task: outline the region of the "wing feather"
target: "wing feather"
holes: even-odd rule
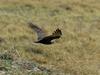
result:
[[[57,30],[53,32],[52,35],[46,37],[47,40],[50,41],[54,39],[59,39],[61,37],[62,33],[60,29],[55,29]]]
[[[38,36],[38,40],[39,40],[45,37],[45,35],[46,35],[44,31],[36,25],[31,22],[28,23],[31,28],[35,30],[33,31],[36,31]]]

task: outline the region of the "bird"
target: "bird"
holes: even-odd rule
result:
[[[28,22],[29,27],[34,30],[37,34],[38,38],[36,42],[35,40],[35,43],[40,43],[50,45],[48,44],[52,44],[55,43],[51,41],[53,40],[58,39],[61,37],[62,33],[60,29],[58,28],[50,35],[47,36],[43,29],[39,27],[35,24],[32,23],[34,22]]]

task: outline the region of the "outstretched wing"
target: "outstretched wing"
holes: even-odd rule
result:
[[[62,33],[60,29],[55,29],[57,30],[53,32],[52,35],[45,37],[45,40],[46,38],[49,42],[50,41],[54,39],[59,39],[61,37]]]
[[[30,27],[36,31],[38,36],[38,40],[39,40],[45,37],[45,34],[43,30],[31,22],[28,23]]]

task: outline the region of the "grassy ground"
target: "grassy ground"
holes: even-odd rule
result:
[[[21,59],[24,60],[28,60],[33,61],[44,67],[45,67],[56,70],[58,73],[58,75],[100,75],[100,24],[100,1],[98,0],[83,0],[85,1],[79,0],[20,0],[0,0],[0,36],[3,40],[0,44],[0,53],[8,52],[13,57],[13,61]],[[49,45],[45,45],[32,43],[36,40],[37,37],[35,32],[29,28],[27,22],[32,21],[39,26],[46,30],[47,33],[50,34],[57,28],[61,28],[63,34],[61,38],[62,39],[56,40],[55,44]],[[16,70],[14,71],[10,70],[13,71],[9,74],[14,75],[36,75],[32,73],[30,74],[29,74],[23,70]],[[6,67],[3,62],[3,64],[0,64],[1,66],[3,65]],[[40,75],[44,75],[46,74],[42,74]],[[36,74],[39,75],[41,74]]]

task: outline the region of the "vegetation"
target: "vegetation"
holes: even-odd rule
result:
[[[0,64],[1,68],[5,67],[5,70],[0,69],[0,73],[5,75],[9,74],[10,75],[100,75],[100,24],[100,1],[98,0],[48,0],[0,0],[0,51],[0,58]],[[37,44],[33,42],[36,40],[36,34],[32,29],[28,27],[28,22],[31,21],[46,30],[47,33],[50,34],[57,28],[61,29],[63,34],[61,38],[58,40],[56,40],[54,44],[50,45]],[[34,72],[35,71],[29,71],[24,68],[16,67],[16,65],[12,66],[15,61],[24,61],[22,60],[33,62],[39,67],[43,66],[42,67],[50,70],[50,72],[47,72],[43,70],[42,72],[38,71]]]

